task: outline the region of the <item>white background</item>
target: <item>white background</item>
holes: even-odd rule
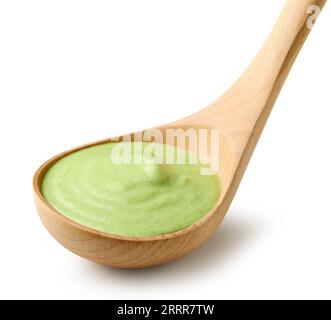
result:
[[[286,1],[244,0],[234,1],[212,0],[177,0],[159,1],[151,0],[93,1],[73,0],[44,1],[11,1],[0,1],[0,129],[1,149],[0,182],[0,298],[97,298],[120,299],[210,298],[221,299],[244,298],[256,299],[283,298],[331,298],[331,205],[330,201],[331,161],[330,141],[331,131],[331,48],[330,44],[331,6],[327,5],[298,59],[276,105],[228,215],[216,234],[201,249],[178,261],[158,268],[134,271],[116,270],[97,265],[72,254],[60,246],[43,227],[34,208],[32,193],[32,176],[39,165],[53,155],[80,144],[173,121],[200,109],[222,94],[241,74],[265,40]]]

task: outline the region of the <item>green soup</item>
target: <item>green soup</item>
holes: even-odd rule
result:
[[[190,226],[206,215],[216,204],[220,195],[220,182],[217,175],[201,175],[201,169],[207,166],[198,163],[192,164],[193,160],[197,160],[197,156],[184,150],[167,145],[156,144],[158,152],[156,157],[155,150],[150,157],[146,157],[146,150],[151,147],[151,143],[128,142],[120,144],[125,148],[120,152],[114,149],[120,145],[114,142],[89,148],[76,152],[61,159],[50,168],[44,178],[42,188],[43,195],[52,207],[68,218],[84,226],[115,235],[147,237],[175,232]],[[175,154],[175,164],[164,164],[167,154]],[[127,163],[120,163],[114,160],[114,154],[122,155],[126,154],[125,158]],[[138,162],[143,156],[146,161]],[[159,155],[164,156],[162,162]]]

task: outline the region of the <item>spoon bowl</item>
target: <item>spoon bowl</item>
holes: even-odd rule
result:
[[[133,141],[135,136],[139,135],[144,136],[144,132],[117,137],[96,142],[78,147],[60,154],[43,164],[36,173],[33,181],[35,201],[38,212],[43,223],[48,230],[58,242],[71,251],[78,255],[99,263],[121,268],[142,268],[162,264],[176,259],[192,251],[199,246],[214,233],[224,216],[232,200],[226,192],[231,181],[223,173],[230,173],[230,167],[227,167],[227,163],[232,163],[227,158],[228,152],[223,156],[219,167],[225,169],[217,172],[222,182],[222,194],[217,204],[213,210],[196,223],[185,229],[173,233],[149,237],[132,237],[109,234],[83,226],[69,219],[57,211],[47,202],[42,193],[42,187],[43,179],[49,169],[59,160],[75,152],[88,148],[107,143],[116,143],[120,140],[128,140]],[[226,141],[221,138],[221,146],[220,150],[226,150]],[[173,125],[168,127],[157,128],[162,132],[169,128],[174,129],[178,127]],[[177,128],[186,130],[192,128],[183,124]],[[229,200],[224,200],[226,195]],[[201,127],[194,127],[195,130]],[[206,129],[206,126],[200,128]]]
[[[243,175],[277,97],[296,58],[311,29],[309,22],[324,6],[327,0],[288,0],[283,11],[270,36],[252,63],[237,82],[220,98],[206,108],[186,118],[159,128],[162,132],[170,128],[191,129],[217,129],[219,133],[219,152],[215,155],[220,159],[217,172],[221,182],[221,193],[220,198],[214,209],[196,223],[187,228],[180,231],[168,234],[150,237],[131,237],[114,235],[98,231],[81,225],[65,217],[48,204],[41,191],[43,179],[50,167],[62,158],[80,150],[106,143],[117,142],[122,139],[137,140],[137,136],[143,137],[146,131],[87,144],[65,152],[51,159],[42,165],[35,174],[33,183],[36,206],[42,221],[54,238],[66,248],[80,256],[99,263],[121,268],[141,268],[153,266],[172,261],[191,252],[202,244],[214,233],[224,217],[234,197]],[[187,149],[191,151],[190,145],[186,145]]]

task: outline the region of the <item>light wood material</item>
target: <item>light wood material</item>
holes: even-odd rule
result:
[[[146,238],[134,238],[110,235],[84,227],[66,218],[54,210],[45,200],[41,192],[41,186],[44,175],[52,164],[61,158],[80,149],[113,141],[109,139],[86,145],[66,152],[46,162],[36,173],[34,179],[34,192],[37,209],[44,224],[49,231],[62,245],[78,255],[103,264],[125,268],[141,268],[157,265],[171,261],[185,255],[198,247],[214,233],[227,211],[231,203],[250,158],[277,97],[294,61],[310,31],[307,25],[308,14],[307,9],[312,5],[317,5],[322,9],[327,0],[288,0],[282,13],[269,38],[255,59],[243,75],[225,95],[206,108],[195,114],[172,124],[171,127],[207,127],[219,129],[222,135],[221,144],[221,161],[219,174],[222,182],[222,193],[220,201],[214,210],[196,224],[182,231],[166,235]]]

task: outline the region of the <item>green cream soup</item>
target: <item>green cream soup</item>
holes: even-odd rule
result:
[[[133,142],[110,143],[88,148],[69,155],[56,162],[48,171],[43,180],[42,191],[45,198],[57,211],[72,220],[84,226],[115,235],[147,237],[175,232],[190,226],[195,223],[213,209],[220,196],[220,183],[218,175],[202,175],[200,170],[207,167],[197,161],[197,156],[182,149],[167,145]],[[167,164],[173,159],[174,164]]]

